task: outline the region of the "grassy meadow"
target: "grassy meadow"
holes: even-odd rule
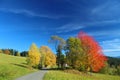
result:
[[[28,74],[35,71],[37,70],[29,70],[27,67],[26,62],[26,58],[22,57],[13,56],[4,54],[0,54],[0,80],[13,80],[18,77],[22,76],[26,74]],[[94,73],[90,73],[91,75],[82,74],[81,72],[81,74],[77,74],[67,73],[63,71],[55,70],[50,70],[52,71],[48,71],[45,75],[43,80],[120,80],[120,76],[115,76],[103,74]]]
[[[37,70],[29,70],[27,67],[26,62],[26,58],[13,56],[9,55],[7,55],[0,53],[0,80],[13,80],[18,77],[22,76],[29,73],[36,71]]]
[[[44,80],[120,80],[120,76],[115,76],[107,75],[103,74],[91,73],[92,75],[78,74],[76,74],[66,73],[62,71],[50,71],[44,76]]]

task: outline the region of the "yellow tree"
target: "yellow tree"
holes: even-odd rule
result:
[[[41,60],[43,66],[44,64],[47,68],[48,66],[51,67],[55,65],[56,65],[56,57],[49,47],[47,46],[42,46],[40,49],[41,55],[42,60],[41,58],[42,62]]]
[[[50,51],[46,53],[45,60],[45,65],[48,66],[52,67],[52,66],[56,65],[56,57],[53,53],[53,52]]]
[[[40,62],[40,54],[39,50],[35,44],[33,43],[30,48],[28,53],[27,62],[29,66],[29,68],[35,67],[36,68],[37,68]]]
[[[45,62],[46,51],[47,52],[46,46],[41,46],[40,49],[41,57],[40,66],[43,67],[46,65],[44,64]]]

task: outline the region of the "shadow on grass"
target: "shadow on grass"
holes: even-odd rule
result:
[[[20,64],[10,63],[13,65],[19,66],[20,67],[27,68],[27,66]]]
[[[64,69],[58,68],[42,68],[39,70],[62,70]]]
[[[27,65],[27,63],[22,63],[23,65]]]

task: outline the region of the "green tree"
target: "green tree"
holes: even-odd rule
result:
[[[35,44],[33,43],[30,48],[28,53],[27,62],[29,66],[29,68],[35,67],[36,68],[37,68],[40,62],[40,54],[39,50]]]
[[[16,56],[18,55],[18,51],[16,50],[13,51],[15,57]]]
[[[27,57],[28,55],[28,51],[24,51],[19,54],[23,57]]]
[[[58,68],[60,68],[62,64],[61,65],[62,61],[63,57],[62,58],[63,53],[62,55],[62,50],[63,50],[66,43],[65,40],[58,36],[51,36],[51,39],[48,41],[55,44],[55,48],[57,53],[57,62]]]
[[[85,61],[86,57],[85,59],[85,54],[83,52],[81,42],[78,38],[70,37],[67,41],[65,49],[66,51],[66,58],[68,65],[69,65],[73,68],[78,69],[82,68],[80,69],[84,69]]]
[[[60,45],[58,45],[57,52],[57,64],[59,67],[59,69],[61,65],[61,68],[64,68],[65,59],[65,55],[63,54],[62,53],[62,49]]]
[[[20,53],[18,52],[17,51],[16,56],[20,56]]]
[[[18,51],[13,49],[9,49],[10,53],[10,55],[12,55],[17,56],[15,55],[19,52]]]

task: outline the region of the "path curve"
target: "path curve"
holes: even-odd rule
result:
[[[43,78],[45,74],[47,71],[48,70],[40,70],[42,71],[35,72],[24,76],[17,79],[14,80],[43,80]]]

